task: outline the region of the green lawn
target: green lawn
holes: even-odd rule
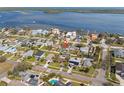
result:
[[[75,69],[73,69],[73,73],[83,75],[90,77],[94,76],[94,72],[96,70],[92,67],[90,67],[88,72],[86,73],[82,71],[79,71],[78,67]]]
[[[39,61],[38,65],[45,65],[47,63],[44,61],[40,62]]]
[[[21,77],[20,76],[10,75],[7,77],[12,80],[21,80]]]
[[[8,53],[4,55],[7,59],[8,58],[12,56],[12,54],[8,54]]]
[[[112,43],[111,46],[123,47],[124,47],[124,45],[116,44]]]
[[[79,71],[79,69],[78,68],[74,69],[73,70],[72,72],[76,74],[84,75],[90,77],[94,76],[95,69],[92,67],[90,67],[88,72],[87,73]],[[48,66],[48,67],[52,69],[60,70],[60,63],[54,62],[52,63]],[[68,69],[66,68],[64,68],[63,71],[67,72]],[[45,64],[45,63],[44,62],[44,64]]]
[[[60,67],[60,63],[56,62],[54,62],[49,65],[55,67],[53,66],[57,67]]]
[[[4,52],[2,51],[0,51],[0,55],[4,54]]]
[[[124,63],[124,58],[115,58],[115,61],[118,61]]]
[[[11,58],[11,60],[16,61],[22,57],[20,56],[15,56]]]
[[[40,48],[40,50],[47,50],[49,48],[46,46],[42,46],[44,47]]]
[[[44,58],[46,58],[49,54],[49,52],[45,52]]]
[[[27,47],[18,47],[17,50],[20,51],[25,51],[31,48]]]
[[[30,57],[28,57],[23,60],[26,62],[35,62],[36,60],[34,56]]]

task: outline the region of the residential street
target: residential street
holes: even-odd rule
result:
[[[57,73],[67,78],[72,79],[79,81],[83,81],[81,82],[86,81],[92,82],[91,83],[91,85],[97,85],[95,86],[102,85],[104,83],[108,82],[105,77],[105,68],[104,70],[105,66],[104,68],[105,65],[104,65],[106,61],[105,58],[107,54],[107,49],[103,49],[103,53],[102,58],[103,59],[102,62],[102,68],[100,69],[95,70],[98,72],[98,76],[97,74],[96,78],[92,78],[91,76],[91,78],[86,76],[84,76],[77,74],[73,74],[75,73],[70,74],[66,72],[53,69],[47,68],[42,67],[44,66],[34,66],[32,70],[35,70],[43,72],[45,71],[49,73],[53,73],[51,72],[56,73]],[[8,62],[14,64],[15,66],[17,62],[14,62],[9,60]]]
[[[42,66],[35,66],[35,68],[34,66],[32,70],[43,71],[41,72],[47,71],[49,73],[57,73],[67,78],[72,79],[79,81],[83,81],[81,82],[86,81],[91,81],[91,78],[84,76],[76,74],[69,74],[66,72],[53,69],[47,68],[49,69],[47,69]]]
[[[106,60],[107,52],[107,48],[103,49],[102,50],[102,68],[101,69],[97,69],[98,73],[98,75],[96,76],[97,77],[92,80],[92,85],[101,85],[102,87],[102,84],[108,82],[105,77],[105,66],[106,62],[105,64]]]

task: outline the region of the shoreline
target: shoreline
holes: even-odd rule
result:
[[[112,7],[114,8],[104,7],[91,7],[93,8],[89,7],[91,8],[87,7],[79,7],[75,8],[71,7],[72,8],[66,7],[62,8],[64,7],[36,7],[38,8],[34,7],[27,7],[29,8],[25,7],[10,7],[12,8],[8,7],[2,7],[1,6],[0,11],[39,11],[50,14],[56,14],[65,12],[69,12],[82,13],[93,13],[108,14],[124,14],[124,8],[122,8],[124,7],[120,8]]]
[[[48,30],[52,28],[57,28],[61,31],[67,32],[71,32],[76,31],[77,32],[81,31],[85,33],[87,33],[89,30],[89,33],[97,33],[98,34],[103,33],[112,34],[116,34],[120,36],[124,36],[124,34],[118,33],[116,33],[112,32],[114,33],[108,32],[106,32],[102,31],[102,32],[91,30],[85,29],[81,28],[83,29],[79,28],[78,29],[74,28],[76,29],[67,27],[55,26],[43,24],[38,25],[36,24],[37,25],[33,24],[28,24],[30,25],[26,25],[11,27],[13,26],[5,27],[0,27],[0,31],[2,28],[13,28],[19,30],[17,29],[30,28],[32,30],[36,30],[40,29],[44,30]]]

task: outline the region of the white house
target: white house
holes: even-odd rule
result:
[[[75,31],[73,32],[67,32],[66,37],[71,39],[75,39],[76,37],[76,32]]]
[[[52,33],[54,34],[58,34],[59,35],[60,34],[60,30],[58,28],[54,28],[53,30],[52,28]]]
[[[114,52],[115,57],[123,57],[124,59],[124,49],[115,49],[113,50]]]
[[[87,58],[83,58],[83,67],[88,67],[92,66],[92,63],[93,59]]]
[[[30,50],[26,52],[23,54],[23,57],[27,57],[32,56],[34,51],[32,50]]]
[[[47,30],[37,29],[39,30],[32,30],[32,35],[42,34],[45,35],[49,33],[49,31]]]

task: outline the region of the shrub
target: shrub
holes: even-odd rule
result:
[[[15,68],[14,67],[15,72],[21,71],[25,71],[32,68],[32,65],[28,63],[23,63],[25,62],[21,63]]]
[[[3,81],[0,81],[0,86],[7,86],[7,83]]]
[[[2,56],[0,58],[0,63],[5,62],[6,61],[6,57]]]

